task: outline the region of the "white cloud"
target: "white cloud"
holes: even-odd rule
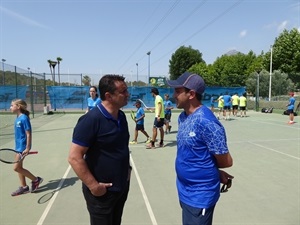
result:
[[[32,26],[34,26],[42,28],[48,29],[50,28],[42,24],[38,23],[38,22],[26,17],[12,11],[8,9],[3,7],[4,6],[0,6],[0,11],[17,20],[25,24]]]
[[[247,30],[244,30],[240,32],[239,37],[242,38],[246,36],[247,34]]]
[[[281,31],[287,28],[288,20],[287,22],[286,20],[282,22],[278,25],[277,30],[280,31]]]

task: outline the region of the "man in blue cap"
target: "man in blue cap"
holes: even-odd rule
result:
[[[179,115],[178,122],[177,147],[177,154],[175,164],[177,177],[176,182],[180,203],[182,210],[182,225],[212,225],[214,208],[220,196],[220,183],[224,184],[226,188],[222,188],[221,191],[225,192],[231,185],[232,176],[219,168],[232,167],[233,161],[228,149],[227,145],[225,129],[215,116],[212,111],[201,103],[202,95],[205,90],[205,83],[201,76],[193,73],[186,72],[180,76],[177,80],[167,80],[168,85],[175,88],[174,97],[176,101],[177,108],[185,110]]]

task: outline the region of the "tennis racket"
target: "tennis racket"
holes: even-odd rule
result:
[[[130,115],[133,121],[135,121],[136,116],[135,118],[135,112],[131,110]]]
[[[145,108],[151,112],[152,112],[154,111],[149,108],[151,107],[149,107],[140,99],[138,99],[143,105]]]
[[[1,149],[0,150],[0,161],[4,163],[11,164],[16,163],[22,160],[25,156],[21,155],[23,154],[15,150],[7,148],[3,148]],[[36,154],[39,152],[35,151],[31,151],[27,154]],[[19,159],[17,160],[16,154],[19,154]]]

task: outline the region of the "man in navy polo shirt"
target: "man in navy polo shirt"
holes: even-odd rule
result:
[[[79,119],[74,129],[72,141],[68,161],[79,178],[83,183],[83,194],[85,198],[90,217],[90,225],[120,225],[124,206],[128,195],[131,168],[129,162],[129,132],[125,113],[119,109],[127,105],[129,96],[128,89],[123,77],[118,75],[105,75],[100,79],[99,84],[100,97],[102,102]]]

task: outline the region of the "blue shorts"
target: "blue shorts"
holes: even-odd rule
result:
[[[136,126],[135,130],[139,130],[143,131],[144,129],[144,124],[136,124]]]
[[[215,205],[210,208],[204,209],[200,208],[196,208],[185,204],[182,202],[180,202],[180,205],[182,209],[182,225],[212,225],[213,217],[213,216]]]

